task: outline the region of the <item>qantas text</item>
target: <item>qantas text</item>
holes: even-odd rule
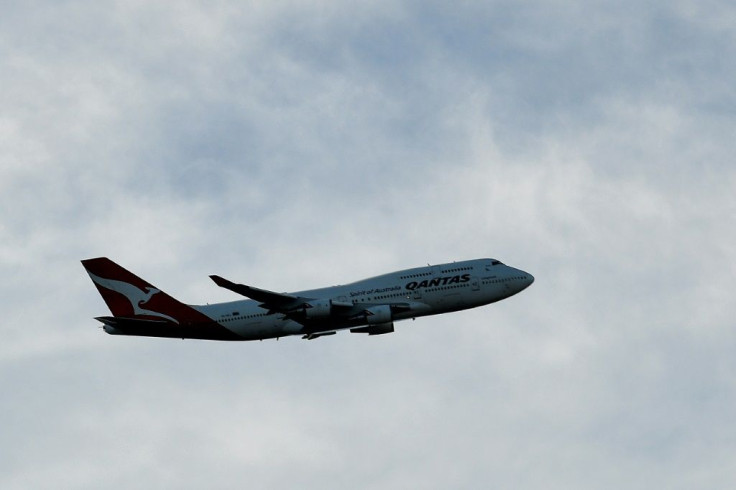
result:
[[[462,274],[464,275],[446,276],[429,280],[424,280],[420,282],[413,281],[405,285],[405,288],[409,290],[414,290],[422,288],[431,287],[444,286],[450,284],[465,283],[470,281],[470,274]]]

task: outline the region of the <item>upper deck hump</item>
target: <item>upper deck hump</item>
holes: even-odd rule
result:
[[[351,291],[363,288],[390,285],[403,285],[407,282],[418,279],[431,277],[435,275],[449,274],[459,272],[471,272],[478,270],[486,264],[490,264],[493,259],[474,259],[462,261],[417,267],[400,270],[366,278],[346,284],[294,292],[289,294],[307,297],[334,297],[347,294]]]

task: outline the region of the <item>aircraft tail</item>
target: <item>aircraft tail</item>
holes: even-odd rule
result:
[[[112,313],[116,317],[123,317],[131,319],[152,320],[164,320],[179,324],[189,324],[203,320],[203,315],[191,307],[180,302],[114,262],[105,257],[82,260],[83,265]]]

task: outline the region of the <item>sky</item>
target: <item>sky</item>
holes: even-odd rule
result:
[[[736,6],[726,1],[433,1],[41,1],[4,3],[0,29],[0,291],[4,311],[0,347],[0,487],[7,489],[60,488],[307,488],[728,489],[736,487],[736,301]],[[344,333],[311,341],[220,342],[107,336],[93,318],[108,312],[78,260],[106,255],[184,302],[199,304],[240,299],[210,282],[209,274],[281,292],[345,283],[397,269],[490,256],[535,275],[535,284],[523,293],[488,307],[397,323],[395,334],[372,337]]]

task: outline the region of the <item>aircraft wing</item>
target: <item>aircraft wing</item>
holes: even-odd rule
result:
[[[384,324],[391,322],[391,312],[403,312],[410,311],[416,308],[416,304],[405,302],[379,303],[357,303],[326,298],[311,298],[288,294],[275,292],[235,283],[216,275],[209,277],[219,286],[259,302],[262,308],[269,310],[269,314],[280,313],[308,327],[307,334],[303,337],[310,339],[333,334],[338,330],[355,326],[350,322],[365,321],[370,317],[385,318],[385,321],[378,321],[383,325],[377,326],[373,325],[355,330],[357,332],[365,332],[372,334],[389,332]]]
[[[287,294],[274,292],[245,285],[235,283],[216,275],[211,275],[210,278],[219,286],[237,293],[262,303],[262,307],[281,312],[289,312],[310,300],[309,298],[304,298]]]

